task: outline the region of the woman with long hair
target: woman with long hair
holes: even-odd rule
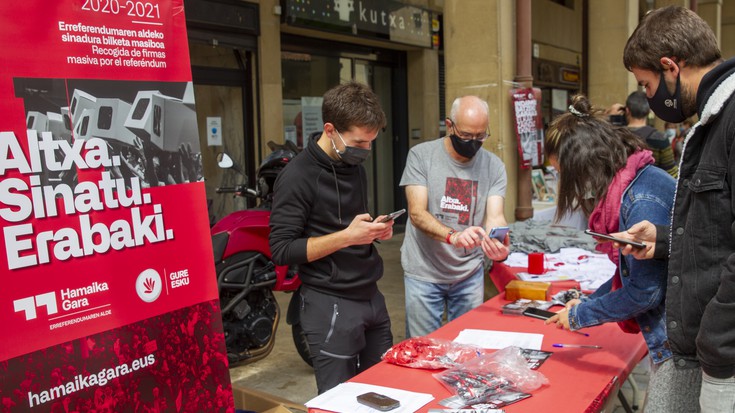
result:
[[[660,225],[669,224],[675,190],[675,180],[666,172],[654,166],[654,158],[644,142],[624,127],[613,126],[583,95],[576,95],[568,113],[558,116],[549,127],[546,136],[545,153],[548,160],[559,172],[559,185],[556,217],[557,221],[568,213],[581,210],[588,219],[589,227],[592,231],[606,234],[624,231],[634,224],[644,220]],[[614,276],[587,298],[569,301],[565,308],[547,321],[565,329],[576,330],[609,322],[617,322],[624,331],[632,333],[642,332],[649,350],[651,372],[646,403],[646,412],[695,411],[698,406],[683,406],[686,400],[696,401],[696,397],[686,397],[691,387],[686,377],[675,368],[667,340],[666,332],[664,303],[667,279],[667,263],[662,260],[637,260],[632,256],[622,256],[611,242],[597,244],[598,251],[605,252],[618,267]]]

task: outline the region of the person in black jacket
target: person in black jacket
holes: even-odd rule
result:
[[[706,22],[689,9],[673,6],[655,10],[645,16],[627,42],[624,53],[624,63],[645,90],[652,110],[664,121],[678,123],[697,113],[699,119],[687,136],[682,151],[671,226],[655,226],[645,220],[618,235],[647,241],[648,247],[637,252],[625,246],[623,254],[632,254],[637,258],[669,258],[666,303],[666,328],[676,367],[694,372],[702,380],[699,406],[702,412],[734,412],[735,406],[735,178],[735,58],[723,62],[716,37]]]
[[[377,282],[383,275],[383,262],[372,242],[392,238],[393,221],[380,222],[384,215],[374,220],[368,212],[367,177],[365,169],[361,164],[370,153],[371,145],[386,124],[386,118],[377,97],[369,87],[356,82],[351,82],[331,88],[324,96],[322,107],[324,130],[311,135],[304,149],[284,169],[276,179],[270,223],[270,244],[273,261],[278,265],[298,265],[301,289],[300,321],[308,341],[319,393],[324,392],[380,361],[382,354],[393,345],[390,320],[383,295],[378,289]]]

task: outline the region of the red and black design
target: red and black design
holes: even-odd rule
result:
[[[450,177],[446,179],[445,193],[441,201],[441,210],[446,214],[457,214],[457,223],[461,225],[470,225],[472,215],[475,210],[478,190],[478,181],[460,179],[458,178]]]
[[[214,300],[151,318],[113,330],[80,338],[15,358],[0,364],[2,412],[34,411],[53,412],[77,411],[96,412],[126,411],[135,412],[229,412],[234,410],[218,301]]]

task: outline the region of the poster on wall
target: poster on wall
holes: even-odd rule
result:
[[[544,161],[543,156],[543,130],[540,106],[541,96],[541,90],[537,88],[511,89],[511,99],[513,106],[515,132],[518,143],[520,166],[525,169],[542,165]]]
[[[233,404],[214,270],[196,120],[183,0],[164,1],[100,0],[27,1],[0,3],[0,38],[3,54],[0,70],[0,172],[0,268],[3,288],[0,294],[0,323],[3,327],[3,342],[0,346],[0,396],[4,412],[92,411],[227,411]]]
[[[322,117],[322,109],[323,97],[301,97],[302,134],[304,138],[304,148],[308,143],[308,137],[315,132],[322,132],[324,125]]]

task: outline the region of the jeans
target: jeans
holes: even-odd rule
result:
[[[720,413],[735,412],[735,377],[722,379],[711,377],[702,371],[702,386],[699,400],[702,413]]]
[[[482,304],[484,295],[484,268],[480,267],[474,274],[463,280],[453,284],[440,284],[421,281],[404,276],[406,312],[406,338],[426,335],[441,327],[442,317],[446,308],[447,314],[447,320],[451,321],[474,308]]]

